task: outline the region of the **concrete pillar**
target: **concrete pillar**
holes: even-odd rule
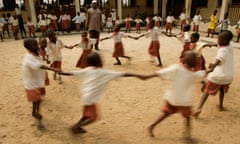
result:
[[[222,20],[224,18],[224,14],[228,11],[229,1],[230,0],[222,0],[222,6],[221,7],[219,20]]]
[[[121,0],[117,0],[117,15],[118,15],[120,20],[122,20],[122,4]]]
[[[35,10],[34,1],[33,0],[29,0],[29,5],[31,17],[31,19],[35,26],[37,24],[36,11]]]
[[[191,11],[192,0],[185,0],[185,5],[187,18],[188,16],[190,19]]]
[[[167,12],[167,4],[168,0],[162,0],[162,17],[166,17],[167,14],[166,10]]]
[[[76,13],[79,12],[80,12],[80,0],[75,0],[75,9]]]
[[[153,13],[155,14],[159,12],[158,9],[159,2],[158,4],[159,0],[154,0],[154,9]]]

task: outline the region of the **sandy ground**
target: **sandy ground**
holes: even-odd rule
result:
[[[60,85],[55,81],[52,80],[52,74],[50,71],[50,86],[47,86],[47,94],[42,104],[43,122],[48,130],[40,131],[33,125],[34,120],[31,116],[31,111],[32,105],[26,99],[21,77],[21,63],[25,51],[22,40],[12,40],[8,39],[0,43],[0,103],[0,144],[103,144],[172,144],[185,143],[182,139],[184,131],[184,120],[181,115],[177,114],[170,117],[157,126],[155,132],[156,138],[150,138],[146,130],[149,125],[158,117],[163,103],[162,96],[169,83],[158,78],[143,81],[135,78],[122,78],[110,83],[105,96],[99,103],[101,112],[101,119],[95,123],[86,127],[88,133],[83,135],[72,135],[68,129],[80,118],[82,111],[81,102],[79,96],[79,87],[82,82],[70,77],[63,77],[64,84]],[[226,96],[224,105],[227,110],[223,112],[219,112],[216,107],[219,98],[210,96],[199,119],[192,119],[192,135],[196,143],[203,144],[238,144],[240,140],[239,134],[240,126],[240,105],[238,105],[240,88],[238,84],[240,77],[240,50],[234,47],[234,56],[235,62],[234,66],[235,77],[230,89]],[[104,60],[104,68],[120,71],[126,71],[134,73],[146,74],[150,74],[159,69],[155,63],[149,63],[150,59],[147,50],[150,40],[147,38],[143,38],[137,41],[130,39],[124,39],[125,51],[127,55],[132,57],[131,62],[122,59],[123,66],[115,66],[112,64],[116,61],[111,56],[113,49],[113,40],[102,41],[100,53]],[[182,48],[182,44],[175,38],[160,36],[161,46],[161,54],[164,67],[178,62],[178,57]],[[76,70],[75,65],[80,55],[81,50],[76,48],[72,50],[63,49],[63,68],[65,71]],[[73,44],[80,41],[80,34],[58,36],[65,44]],[[206,48],[203,53],[208,64],[213,61],[216,53],[216,48]],[[194,92],[194,109],[198,105],[201,95],[200,89],[201,85],[198,83]],[[240,48],[239,44],[233,43],[234,46]],[[211,39],[203,38],[212,41],[216,41],[216,39]],[[106,33],[101,34],[102,38]],[[134,32],[130,35],[136,35]]]

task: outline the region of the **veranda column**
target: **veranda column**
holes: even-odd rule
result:
[[[117,15],[118,15],[120,20],[122,20],[122,4],[121,0],[116,1],[118,2],[117,5]]]
[[[167,16],[166,15],[169,13],[165,11],[168,9],[167,8],[167,4],[168,0],[162,0],[162,16],[163,18]]]
[[[75,9],[76,13],[79,12],[80,12],[80,0],[75,0]]]
[[[219,20],[222,20],[224,18],[224,14],[228,11],[229,0],[222,0],[222,6],[221,7]]]
[[[158,13],[158,4],[159,6],[158,1],[160,0],[154,0],[154,10],[153,12],[154,14]]]
[[[36,13],[33,0],[29,0],[29,5],[30,9],[31,19],[35,26],[37,23]]]
[[[185,0],[186,16],[187,15],[190,19],[191,14],[191,10],[192,0]]]

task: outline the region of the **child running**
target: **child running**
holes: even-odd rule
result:
[[[88,35],[87,32],[83,32],[81,35],[82,38],[80,43],[76,44],[72,46],[71,47],[71,48],[75,47],[79,47],[83,49],[81,50],[83,50],[81,55],[76,65],[76,67],[80,68],[84,68],[88,66],[87,60],[87,56],[91,53],[92,53],[92,42],[88,39]]]
[[[159,33],[160,35],[159,30],[159,29],[156,25],[155,27],[155,22],[153,19],[150,23],[150,30],[147,32],[137,37],[138,38],[140,38],[144,36],[149,37],[151,37],[151,41],[150,45],[148,49],[148,53],[149,53],[151,57],[157,57],[158,61],[158,65],[156,65],[161,67],[162,65],[160,54],[159,49],[160,51]]]
[[[115,56],[115,58],[117,62],[113,64],[116,65],[120,65],[122,64],[119,58],[120,57],[125,58],[129,60],[132,58],[130,57],[125,55],[122,40],[123,37],[127,37],[129,38],[136,39],[135,37],[128,35],[127,36],[124,32],[120,32],[121,26],[119,25],[118,24],[115,28],[113,33],[106,37],[99,40],[102,41],[108,39],[113,38],[114,42],[114,51],[112,55],[114,58]]]
[[[162,69],[151,75],[145,76],[145,79],[147,79],[155,77],[160,77],[167,80],[171,81],[170,87],[164,95],[163,98],[165,102],[165,106],[161,109],[163,113],[159,116],[157,120],[149,126],[148,131],[151,137],[154,137],[153,131],[154,129],[157,125],[168,117],[175,113],[181,113],[184,118],[185,118],[186,122],[185,124],[186,130],[185,136],[186,140],[191,140],[191,136],[190,132],[191,128],[191,124],[192,102],[192,94],[194,85],[197,80],[203,78],[205,75],[205,71],[200,71],[194,72],[192,69],[195,67],[196,63],[196,53],[192,52],[193,51],[189,51],[184,54],[183,60],[183,64],[175,64],[163,69]]]
[[[24,42],[24,47],[26,48],[27,52],[27,53],[24,57],[22,65],[22,70],[23,82],[26,93],[27,98],[29,102],[32,102],[32,115],[37,121],[37,125],[39,129],[45,128],[44,127],[41,120],[42,120],[42,116],[40,113],[40,106],[42,98],[45,94],[45,72],[43,69],[47,70],[51,70],[57,72],[57,70],[43,65],[42,59],[39,55],[38,50],[38,44],[36,40],[34,39],[25,39]]]
[[[89,66],[89,67],[80,70],[67,73],[63,72],[60,72],[60,74],[74,76],[78,78],[83,78],[83,82],[81,90],[81,100],[83,104],[83,114],[81,118],[72,128],[72,132],[77,134],[78,133],[86,133],[86,130],[82,128],[82,127],[87,125],[96,121],[99,116],[98,111],[97,104],[102,97],[106,89],[107,84],[112,80],[116,79],[120,77],[137,77],[141,78],[141,76],[124,72],[118,72],[110,70],[103,69],[103,64],[100,55],[97,53],[93,52],[87,56],[87,62]]]
[[[71,47],[64,45],[61,40],[57,39],[56,32],[55,34],[54,30],[49,30],[48,33],[48,38],[49,40],[47,48],[47,54],[48,54],[51,65],[49,65],[53,68],[55,68],[61,70],[62,62],[62,54],[61,52],[62,48],[68,48],[70,49]],[[58,80],[59,80],[59,84],[62,84],[62,80],[60,74]],[[57,73],[56,74],[55,72],[53,77],[55,81],[57,78]]]
[[[215,95],[219,90],[219,110],[222,111],[224,110],[223,103],[225,93],[228,91],[229,87],[232,82],[233,78],[233,49],[230,44],[231,39],[232,41],[233,35],[231,31],[224,31],[219,34],[218,39],[218,43],[219,47],[218,49],[215,63],[212,63],[209,65],[210,71],[207,78],[208,81],[197,110],[194,114],[195,117],[199,117],[198,116],[201,112],[204,105],[209,95]]]

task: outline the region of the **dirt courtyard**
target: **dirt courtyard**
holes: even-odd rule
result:
[[[17,40],[7,39],[3,42],[0,42],[0,133],[0,144],[180,144],[185,142],[182,139],[184,131],[184,120],[181,115],[176,114],[168,118],[156,127],[154,131],[156,138],[148,137],[147,128],[159,115],[163,103],[162,96],[168,86],[169,82],[156,78],[144,81],[134,78],[121,78],[115,81],[110,82],[105,95],[99,104],[101,112],[101,119],[95,123],[85,127],[88,133],[81,135],[74,135],[68,130],[72,125],[79,120],[82,113],[82,108],[80,99],[79,88],[82,82],[72,77],[63,77],[63,84],[59,85],[52,77],[52,73],[49,71],[50,81],[50,85],[46,87],[47,93],[42,104],[41,111],[46,130],[40,131],[33,125],[34,121],[31,115],[32,104],[28,102],[26,98],[21,75],[21,65],[23,56],[26,51],[23,47],[23,40]],[[238,144],[240,140],[239,134],[240,128],[240,97],[238,97],[240,92],[239,82],[240,78],[240,44],[233,42],[234,50],[234,80],[225,98],[224,105],[227,111],[219,112],[216,107],[218,103],[218,96],[210,96],[206,103],[202,113],[198,119],[192,119],[192,135],[196,143],[201,144]],[[113,46],[113,39],[107,40],[100,43],[100,53],[104,61],[104,68],[119,71],[124,71],[142,74],[150,74],[162,68],[156,66],[156,63],[151,63],[147,50],[150,39],[145,37],[138,40],[133,40],[127,38],[123,40],[126,55],[131,56],[131,62],[121,58],[122,64],[120,67],[112,64],[116,61],[112,56]],[[182,43],[175,38],[162,35],[160,39],[161,46],[160,51],[163,64],[163,68],[178,62],[178,58],[182,49]],[[81,53],[81,49],[75,48],[71,50],[67,49],[62,49],[63,57],[63,71],[77,70],[75,65]],[[58,38],[62,40],[64,44],[71,45],[80,42],[80,34],[60,36]],[[214,62],[217,48],[213,47],[202,50],[208,66],[209,62]],[[201,84],[197,82],[194,94],[193,108],[196,109],[202,94],[200,90]],[[204,33],[201,39],[212,41],[216,41],[216,37],[213,39],[204,37]],[[137,36],[136,32],[132,32],[130,35]],[[101,37],[107,36],[107,33],[102,33]]]

